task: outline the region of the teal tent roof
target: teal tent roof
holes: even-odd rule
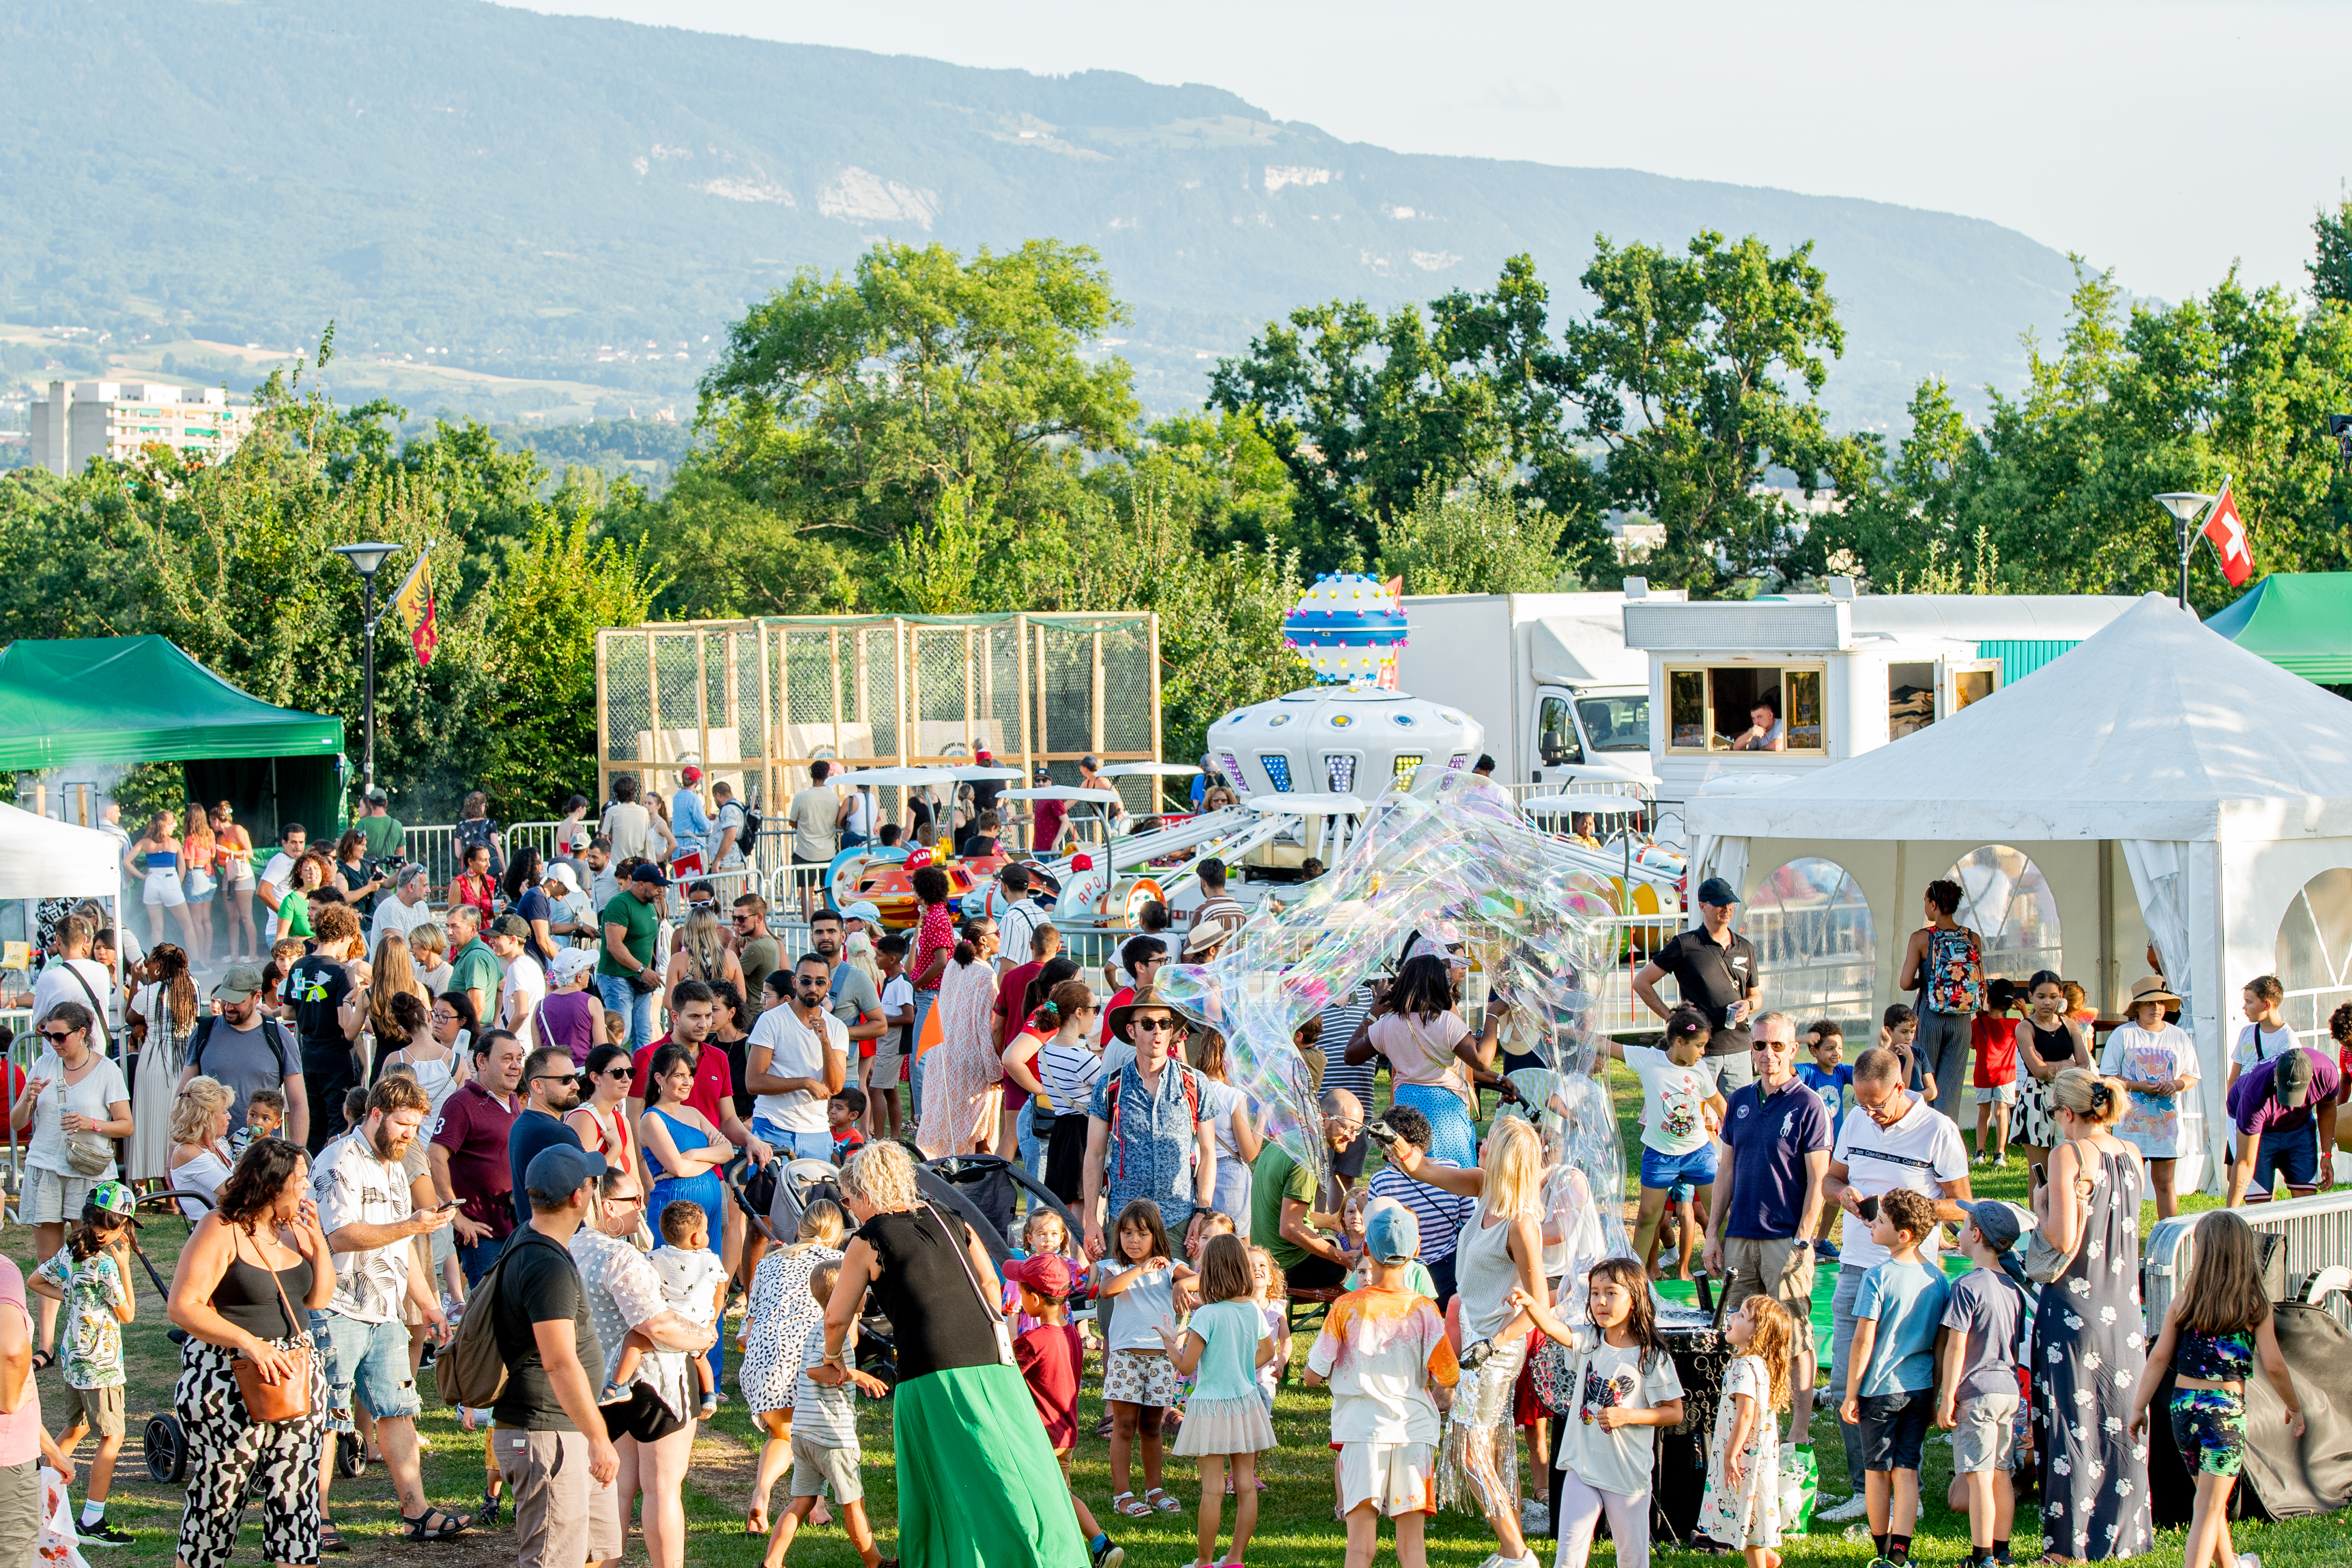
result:
[[[274,706],[230,685],[162,636],[140,636],[110,639],[19,640],[0,651],[0,770],[32,770],[82,762],[125,762],[338,755],[343,747],[341,719]]]
[[[2205,622],[2208,628],[2277,665],[2323,685],[2352,683],[2352,572],[2327,573],[2273,573]]]

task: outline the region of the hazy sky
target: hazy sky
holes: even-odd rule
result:
[[[1399,151],[1526,158],[1864,197],[1985,217],[2115,268],[2127,289],[2175,298],[2210,287],[2238,259],[2251,279],[2303,286],[2314,209],[2339,199],[2352,165],[2352,5],[2311,0],[2241,0],[2234,5],[2078,0],[1840,3],[1836,0],[1649,0],[1641,4],[1356,1],[1343,4],[1214,0],[1154,5],[1055,0],[897,0],[869,7],[783,0],[525,0],[532,8],[1049,72],[1110,68],[1163,83],[1202,82],[1235,90],[1273,115]]]

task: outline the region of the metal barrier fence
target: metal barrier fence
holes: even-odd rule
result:
[[[2285,1239],[2287,1294],[2297,1297],[2311,1276],[2326,1267],[2352,1261],[2352,1190],[2339,1189],[2280,1201],[2250,1203],[2235,1211],[2256,1231],[2281,1235]],[[2193,1228],[2200,1215],[2190,1214],[2158,1222],[2150,1232],[2144,1249],[2143,1275],[2146,1319],[2151,1326],[2160,1323],[2177,1292],[2186,1284],[2193,1254]],[[2352,1328],[2352,1301],[2339,1291],[2328,1298],[2328,1311]]]

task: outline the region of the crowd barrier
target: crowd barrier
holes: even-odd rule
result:
[[[2352,1190],[2341,1188],[2279,1201],[2249,1203],[2236,1211],[2258,1234],[2276,1234],[2284,1239],[2285,1293],[2297,1298],[2313,1275],[2328,1267],[2352,1261]],[[2193,1252],[2193,1229],[2201,1214],[2185,1214],[2156,1224],[2143,1248],[2143,1283],[2146,1319],[2151,1339],[2178,1291],[2186,1284]],[[2352,1303],[2340,1291],[2327,1298],[2327,1311],[2352,1328]]]

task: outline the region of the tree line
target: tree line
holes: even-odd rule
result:
[[[694,444],[664,495],[507,447],[470,421],[398,443],[390,404],[335,408],[297,372],[261,388],[254,438],[212,469],[158,453],[63,479],[29,470],[0,481],[0,630],[13,637],[162,632],[257,696],[357,719],[359,585],[328,545],[372,536],[411,549],[434,539],[442,652],[425,671],[390,642],[379,673],[378,775],[426,816],[478,785],[508,817],[542,813],[593,783],[593,632],[654,617],[1142,609],[1160,615],[1165,735],[1171,756],[1194,753],[1217,715],[1303,682],[1277,629],[1315,573],[1358,569],[1402,577],[1412,593],[1613,587],[1622,571],[1612,517],[1663,526],[1641,569],[1653,582],[1713,597],[1803,585],[1844,571],[1881,591],[2116,592],[2171,586],[2170,524],[2147,497],[2232,476],[2262,570],[2343,570],[2351,497],[2325,416],[2352,410],[2352,204],[2318,220],[2308,298],[2227,277],[2200,299],[2125,305],[2112,277],[2082,267],[2063,336],[1973,425],[1939,380],[1920,382],[1901,440],[1836,430],[1821,395],[1845,340],[1830,283],[1811,252],[1704,232],[1678,249],[1600,238],[1579,282],[1591,308],[1560,319],[1530,256],[1507,260],[1493,287],[1379,313],[1359,300],[1304,305],[1216,367],[1203,409],[1147,421],[1128,365],[1101,343],[1129,315],[1091,248],[1039,239],[1000,254],[879,242],[845,275],[803,273],[746,312],[700,388]],[[2201,551],[2191,591],[2209,613],[2232,595]],[[1792,507],[1790,491],[1835,497],[1826,513]]]

